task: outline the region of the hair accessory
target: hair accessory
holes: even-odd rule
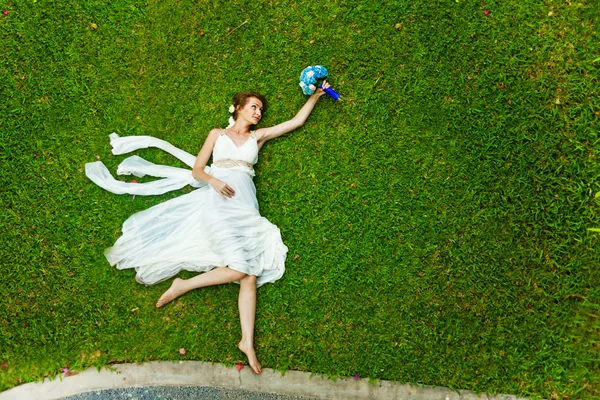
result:
[[[230,116],[228,122],[228,127],[227,125],[226,129],[232,128],[235,123],[235,121],[232,116]]]
[[[231,128],[234,125],[235,121],[233,118],[233,116],[230,116],[228,122],[228,126],[225,128],[227,129]],[[235,107],[233,104],[229,106],[228,112],[232,115],[235,111]]]

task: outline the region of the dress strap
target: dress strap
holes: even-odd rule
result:
[[[220,136],[222,136],[226,135],[226,130],[224,127],[222,130],[221,128]]]

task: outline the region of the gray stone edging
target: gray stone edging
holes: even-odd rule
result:
[[[511,395],[480,395],[467,391],[454,391],[444,387],[416,386],[389,381],[380,381],[375,385],[370,384],[368,379],[343,378],[334,380],[300,371],[287,371],[283,376],[280,372],[265,368],[260,375],[255,375],[248,366],[238,372],[235,367],[228,368],[223,365],[194,361],[166,362],[162,361],[139,364],[119,364],[100,370],[90,368],[76,375],[65,378],[25,384],[0,393],[0,400],[19,399],[51,400],[95,390],[152,386],[200,386],[223,387],[246,390],[253,392],[276,393],[285,395],[313,397],[320,399],[351,399],[438,400],[519,400],[524,399]]]

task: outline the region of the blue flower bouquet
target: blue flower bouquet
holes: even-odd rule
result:
[[[318,65],[306,67],[303,71],[300,76],[300,86],[302,90],[305,95],[310,95],[314,93],[317,88],[316,84],[318,80],[322,80],[327,78],[328,74],[327,70],[324,66]],[[341,95],[331,88],[324,89],[326,94],[327,94],[335,100],[339,100],[340,96]]]

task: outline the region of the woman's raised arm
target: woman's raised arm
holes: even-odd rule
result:
[[[280,136],[296,129],[303,125],[308,118],[320,97],[325,94],[324,89],[330,87],[329,82],[323,81],[322,88],[317,89],[314,94],[312,94],[304,105],[299,111],[294,118],[280,124],[267,128],[261,128],[256,131],[258,142],[260,147],[267,141]]]

